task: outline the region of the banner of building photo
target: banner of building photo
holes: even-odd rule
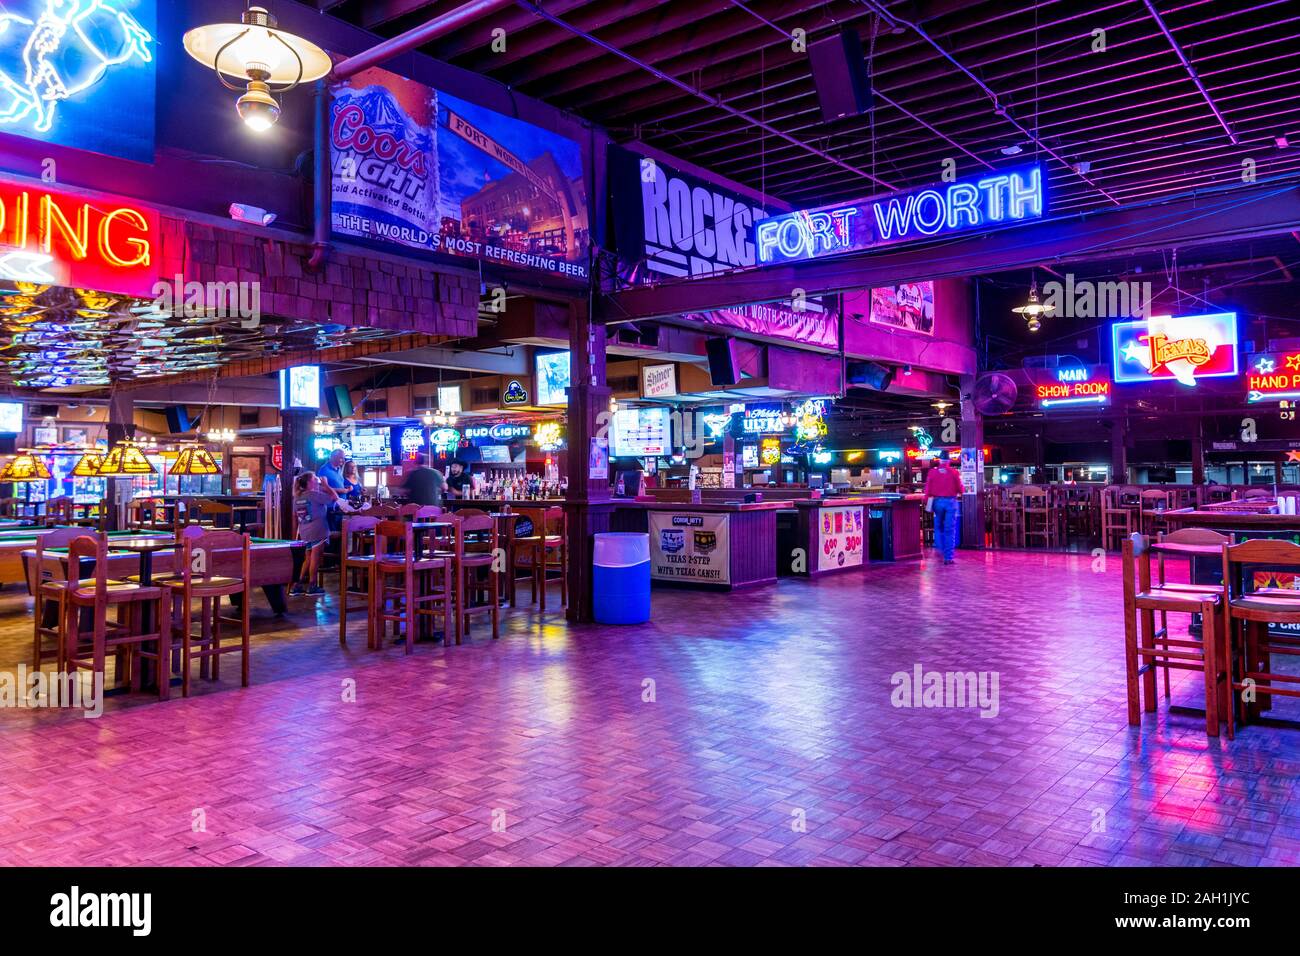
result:
[[[495,112],[381,69],[371,68],[334,87],[331,111],[332,227],[335,233],[582,280],[588,276],[589,223],[582,151],[577,142],[530,124]]]

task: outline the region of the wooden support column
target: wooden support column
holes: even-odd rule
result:
[[[565,615],[570,622],[583,623],[592,621],[592,561],[595,535],[609,530],[612,507],[609,479],[605,478],[590,479],[588,464],[591,440],[608,435],[608,408],[611,391],[606,384],[606,331],[603,325],[593,324],[585,301],[570,304],[571,385],[568,391],[568,488],[566,506],[568,529],[568,577],[569,601]]]
[[[962,376],[959,384],[961,416],[960,431],[963,454],[969,449],[973,449],[978,463],[974,493],[964,494],[962,499],[960,544],[962,548],[982,549],[985,543],[984,532],[984,471],[982,453],[984,443],[983,422],[974,405],[973,395],[976,376]],[[960,468],[962,462],[958,461],[953,466]]]
[[[1200,486],[1205,484],[1205,462],[1203,428],[1202,418],[1197,417],[1195,431],[1191,441],[1191,468],[1192,472],[1191,479],[1193,485]]]
[[[281,472],[280,508],[281,520],[280,535],[286,539],[293,538],[295,532],[293,513],[293,490],[294,478],[299,470],[310,468],[313,462],[312,454],[313,424],[317,416],[317,411],[308,409],[281,410],[283,457],[283,468]]]
[[[1122,484],[1128,484],[1128,469],[1127,456],[1128,434],[1127,424],[1125,415],[1121,412],[1112,416],[1111,443],[1111,479],[1113,483]]]
[[[134,437],[135,433],[133,398],[129,392],[116,391],[110,394],[107,412],[106,435],[110,448],[123,439]],[[127,477],[115,478],[106,478],[107,530],[122,530],[125,526],[126,505],[118,503],[119,495],[128,495],[132,479]]]

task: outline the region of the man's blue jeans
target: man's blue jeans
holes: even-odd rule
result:
[[[934,536],[935,546],[947,561],[953,559],[957,541],[960,510],[959,498],[952,497],[935,497],[933,501]]]

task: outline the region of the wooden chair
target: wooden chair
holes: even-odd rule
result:
[[[1139,514],[1141,531],[1148,536],[1152,536],[1166,529],[1165,511],[1172,509],[1173,492],[1165,489],[1145,489],[1140,494],[1139,499],[1140,507]]]
[[[169,629],[163,612],[164,596],[161,588],[111,580],[107,576],[107,540],[105,536],[81,535],[69,544],[68,573],[61,638],[65,673],[74,676],[79,669],[89,669],[94,674],[105,674],[108,652],[125,652],[132,690],[140,689],[142,659],[154,659],[158,665],[158,693],[161,700],[169,697],[168,663],[170,656]],[[94,574],[87,585],[81,578],[82,558],[94,558]],[[88,635],[82,635],[82,610],[90,610],[91,631]],[[152,612],[152,625],[147,632],[140,627],[146,605]],[[110,622],[108,616],[109,607],[116,608],[117,620]],[[149,644],[155,645],[153,651],[146,650]],[[114,675],[121,681],[120,670]]]
[[[1101,491],[1101,523],[1102,547],[1108,550],[1121,550],[1124,542],[1137,529],[1136,507],[1124,501],[1129,492],[1122,486],[1110,486]]]
[[[44,526],[49,527],[72,524],[72,499],[67,496],[60,496],[46,500],[45,512],[41,521]]]
[[[499,638],[499,612],[502,588],[499,573],[497,529],[496,521],[489,514],[477,509],[463,509],[455,515],[452,565],[456,614],[455,631],[456,644],[462,644],[462,634],[468,634],[474,615],[490,614],[493,640]],[[471,599],[476,595],[483,596],[483,603],[475,605]]]
[[[1153,585],[1156,589],[1189,594],[1212,594],[1221,600],[1221,606],[1226,607],[1227,591],[1222,583],[1211,583],[1173,582],[1168,579],[1167,564],[1171,559],[1186,560],[1189,580],[1193,575],[1195,558],[1173,554],[1164,547],[1169,545],[1178,546],[1186,545],[1205,546],[1220,549],[1233,543],[1233,537],[1209,529],[1197,528],[1182,528],[1161,534],[1152,550],[1156,556],[1155,575]],[[1222,619],[1216,632],[1219,650],[1226,666],[1226,618]],[[1164,696],[1167,702],[1170,697],[1170,684],[1169,667],[1163,667]],[[1159,634],[1168,632],[1167,615],[1162,613]],[[1220,707],[1220,720],[1224,719],[1224,712]]]
[[[66,548],[78,537],[86,536],[86,530],[75,527],[59,527],[36,535],[36,554],[30,583],[34,601],[34,627],[33,667],[39,669],[44,661],[56,660],[58,672],[64,671],[63,646],[61,631],[67,594],[66,575],[62,580],[45,570],[46,548]],[[45,648],[46,639],[53,643],[53,647]]]
[[[357,611],[365,611],[367,618],[367,647],[375,648],[374,606],[375,558],[375,542],[374,531],[380,520],[370,515],[346,515],[343,520],[340,541],[339,642],[346,647],[346,630],[348,614]],[[351,599],[364,595],[365,604],[353,604]]]
[[[1230,666],[1232,699],[1228,714],[1230,736],[1237,716],[1243,721],[1259,719],[1261,711],[1271,709],[1273,695],[1300,697],[1300,689],[1290,685],[1300,684],[1300,676],[1272,671],[1271,658],[1274,653],[1286,656],[1300,656],[1300,638],[1269,633],[1269,624],[1300,625],[1300,590],[1270,585],[1256,586],[1261,572],[1268,581],[1270,572],[1286,568],[1291,574],[1300,573],[1300,545],[1277,539],[1253,539],[1224,548],[1223,575],[1228,587],[1228,657]],[[1246,690],[1251,691],[1253,700],[1243,700]]]
[[[1056,510],[1050,500],[1046,488],[1027,486],[1021,491],[1022,513],[1022,535],[1025,547],[1029,546],[1031,539],[1042,538],[1044,548],[1051,548],[1057,543],[1058,523]]]
[[[1129,725],[1140,726],[1142,708],[1151,713],[1156,710],[1156,669],[1160,667],[1200,671],[1204,680],[1206,735],[1218,737],[1223,693],[1227,686],[1226,669],[1218,642],[1222,602],[1220,594],[1209,591],[1186,591],[1158,587],[1152,582],[1149,537],[1135,533],[1123,541],[1122,562],[1125,616],[1125,658]],[[1158,611],[1164,621],[1169,613],[1202,614],[1202,641],[1170,637],[1167,626],[1157,630],[1154,617]]]
[[[433,505],[425,505],[423,506],[418,506],[418,510],[414,514],[415,521],[424,520],[440,517],[443,513],[443,509],[439,506]]]
[[[249,535],[225,528],[183,535],[178,555],[178,567],[163,583],[171,598],[171,614],[167,617],[170,635],[179,634],[181,642],[182,695],[189,697],[192,663],[197,645],[202,674],[204,662],[211,661],[211,679],[218,680],[221,654],[236,653],[241,654],[241,686],[248,687],[250,682],[251,644],[250,608],[251,555]],[[222,647],[222,624],[234,624],[239,630],[239,643]],[[222,597],[238,598],[238,617],[222,617],[221,612]],[[197,641],[192,633],[194,600],[200,601],[200,631]],[[236,574],[219,573],[234,562]],[[167,682],[165,672],[160,675],[160,682]]]
[[[414,520],[423,506],[415,503],[408,503],[397,506],[397,517],[406,520]]]
[[[1223,485],[1207,485],[1198,487],[1198,505],[1219,503],[1232,500],[1233,494],[1231,487]]]
[[[1254,487],[1246,489],[1242,495],[1242,499],[1263,498],[1267,498],[1272,497],[1272,492],[1269,488]]]
[[[406,654],[413,653],[416,632],[421,616],[431,620],[442,610],[444,640],[450,632],[450,611],[452,596],[449,559],[441,555],[416,557],[412,524],[396,516],[377,521],[375,528],[375,561],[372,614],[376,647],[382,645],[386,624],[391,622],[395,636],[405,627]],[[392,583],[395,578],[400,581],[396,587]]]

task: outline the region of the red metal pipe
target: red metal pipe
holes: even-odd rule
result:
[[[350,77],[363,70],[374,66],[453,31],[469,25],[477,19],[513,5],[513,0],[473,0],[434,18],[421,25],[382,42],[337,64],[331,75],[331,79],[340,80]]]

